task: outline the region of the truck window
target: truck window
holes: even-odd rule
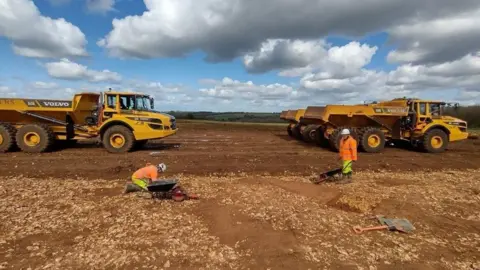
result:
[[[136,96],[136,109],[139,110],[147,111],[151,109],[151,105],[150,98],[146,96]]]
[[[426,103],[419,103],[419,109],[418,113],[421,115],[426,115]]]
[[[121,110],[133,110],[135,107],[135,100],[134,96],[120,96],[120,106]]]
[[[115,109],[116,107],[116,95],[107,95],[107,106],[112,109]]]
[[[431,105],[430,103],[429,109],[430,113],[433,117],[435,116],[439,116],[441,115],[440,104],[432,103]]]

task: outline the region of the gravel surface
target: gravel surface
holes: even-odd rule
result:
[[[379,172],[359,172],[351,184],[339,185],[330,183],[319,185],[311,184],[306,177],[252,175],[243,173],[220,177],[175,175],[183,186],[199,195],[201,199],[179,203],[171,201],[156,201],[139,197],[135,194],[123,194],[124,180],[31,178],[4,178],[0,180],[0,269],[320,269],[480,269],[480,199],[479,170],[453,171],[405,173]],[[412,234],[383,231],[375,231],[357,235],[350,229],[355,225],[370,226],[379,224],[371,216],[377,214],[392,218],[408,218],[416,229]]]

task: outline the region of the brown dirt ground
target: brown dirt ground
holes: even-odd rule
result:
[[[0,176],[21,175],[34,178],[57,177],[92,179],[124,179],[130,176],[133,170],[142,166],[147,162],[163,162],[167,164],[169,173],[181,173],[191,175],[226,175],[243,173],[269,175],[309,175],[337,167],[339,164],[335,159],[338,155],[328,150],[294,140],[286,135],[286,126],[269,125],[216,124],[206,123],[180,123],[178,134],[162,141],[158,141],[147,144],[144,148],[127,154],[116,155],[107,153],[103,148],[92,143],[81,143],[74,147],[43,154],[30,154],[17,152],[0,155]],[[480,140],[467,140],[462,142],[451,144],[448,151],[439,155],[422,153],[402,148],[389,147],[382,153],[375,154],[359,153],[359,160],[355,165],[356,170],[418,171],[445,169],[476,169],[480,167]],[[154,157],[149,154],[156,151]]]
[[[314,185],[308,181],[309,174],[335,166],[335,153],[286,139],[280,127],[201,124],[184,124],[179,134],[147,149],[123,155],[112,155],[90,145],[39,155],[13,153],[0,156],[0,269],[472,269],[480,269],[480,187],[478,180],[480,175],[478,146],[474,140],[453,145],[445,154],[432,155],[391,148],[378,155],[360,154],[354,182],[347,185],[326,184]],[[167,163],[171,176],[179,179],[182,185],[198,194],[201,199],[179,203],[138,198],[136,194],[122,194],[125,177],[147,161]],[[353,225],[370,226],[378,224],[369,218],[374,215],[409,219],[416,228],[412,234],[378,231],[355,235],[351,230]],[[159,151],[161,156],[149,156],[150,151]]]

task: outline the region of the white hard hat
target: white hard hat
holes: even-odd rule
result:
[[[166,165],[163,163],[161,163],[157,165],[158,170],[164,172],[166,169]]]
[[[350,131],[348,129],[344,129],[341,131],[341,135],[350,135]]]

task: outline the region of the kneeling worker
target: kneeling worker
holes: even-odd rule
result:
[[[352,175],[352,163],[357,161],[357,143],[355,139],[350,135],[350,131],[347,129],[343,129],[341,132],[341,138],[339,148],[339,158],[343,161],[342,170],[342,174],[343,178],[347,177],[349,180],[342,180],[341,183],[348,183],[352,181],[350,179]]]
[[[136,191],[147,190],[147,186],[153,181],[158,181],[158,173],[165,172],[166,166],[163,162],[155,166],[148,163],[145,167],[139,169],[131,176],[132,183],[128,183],[125,190],[125,193],[133,192]]]

